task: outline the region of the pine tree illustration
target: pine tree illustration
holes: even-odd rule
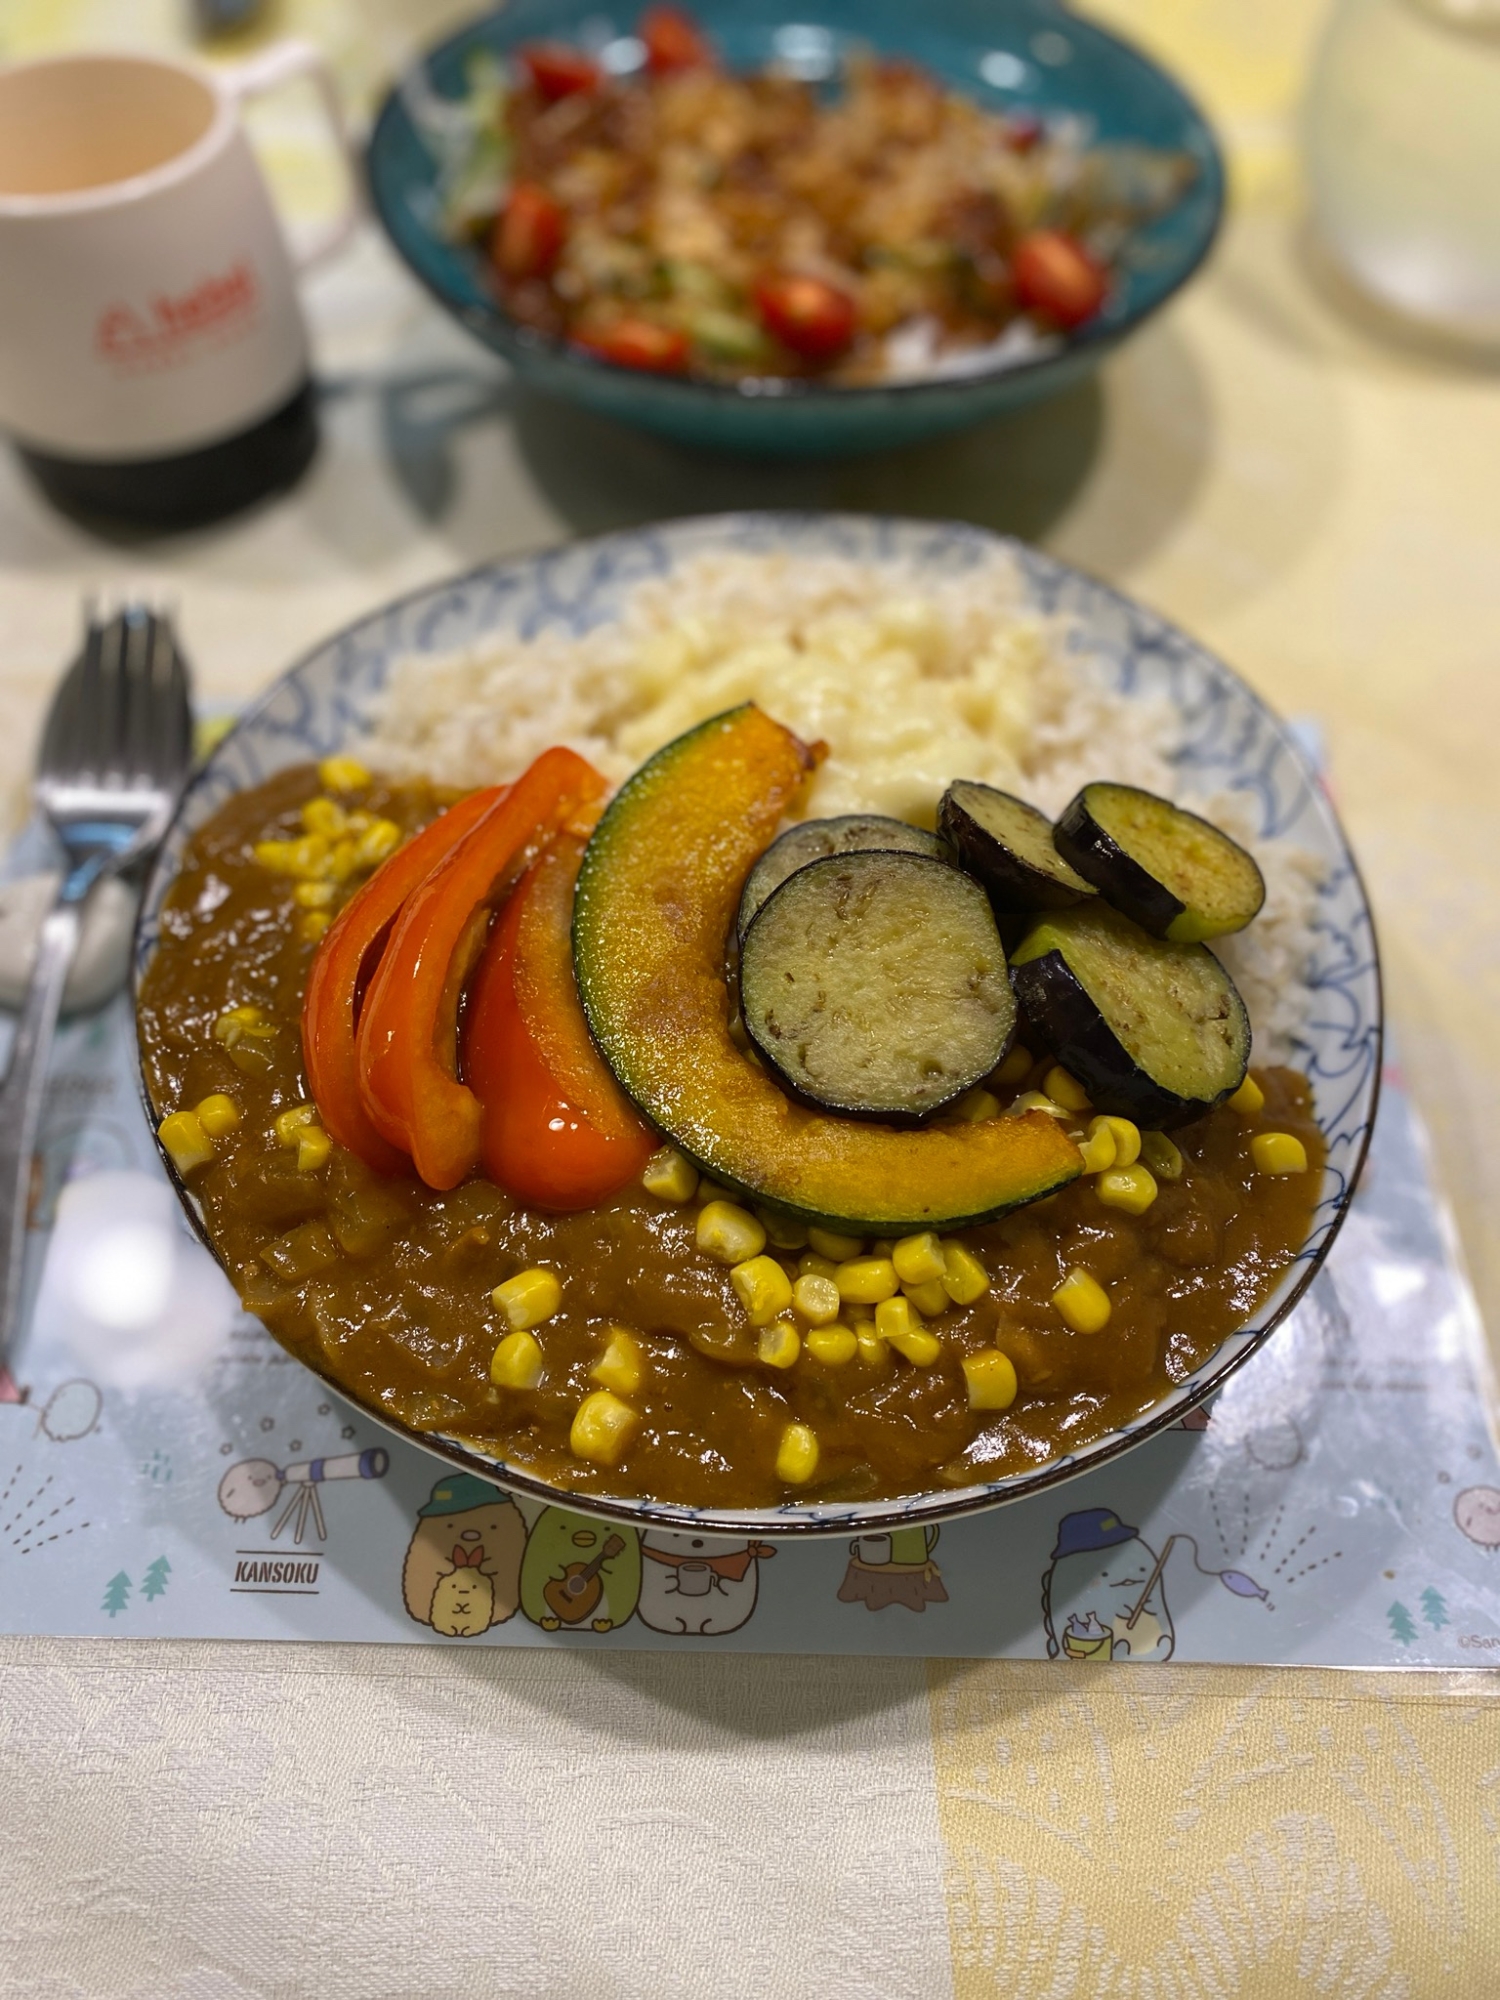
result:
[[[102,1606],[112,1619],[126,1606],[132,1588],[131,1579],[121,1570],[107,1584]]]
[[[1387,1617],[1394,1636],[1401,1645],[1410,1645],[1416,1638],[1416,1628],[1408,1610],[1400,1601],[1395,1601],[1388,1610]]]
[[[146,1600],[153,1600],[165,1592],[171,1567],[167,1558],[162,1554],[148,1568],[143,1579],[142,1592]]]
[[[1435,1587],[1429,1586],[1422,1594],[1421,1602],[1427,1622],[1434,1630],[1438,1630],[1450,1622],[1447,1611],[1445,1600]]]

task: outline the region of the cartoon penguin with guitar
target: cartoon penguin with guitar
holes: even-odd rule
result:
[[[520,1579],[521,1608],[528,1619],[545,1631],[580,1630],[605,1633],[623,1624],[634,1615],[640,1595],[642,1563],[638,1531],[626,1525],[613,1525],[548,1505],[539,1513],[528,1538]]]

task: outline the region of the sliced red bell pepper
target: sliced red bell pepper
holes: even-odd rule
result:
[[[487,1176],[531,1207],[568,1211],[593,1206],[614,1194],[640,1172],[658,1142],[624,1096],[590,1038],[574,978],[571,942],[573,895],[585,841],[563,832],[514,891],[486,947],[470,988],[464,1028],[464,1073],[483,1106],[480,1157]]]
[[[409,1162],[373,1125],[361,1101],[355,1038],[360,1005],[396,917],[412,891],[509,790],[505,786],[476,791],[449,809],[388,857],[339,914],[322,939],[313,960],[302,1015],[303,1054],[311,1095],[329,1135],[377,1171],[389,1174],[404,1170]]]
[[[409,1153],[418,1174],[429,1186],[443,1191],[458,1184],[478,1162],[482,1116],[479,1100],[457,1074],[458,1008],[466,980],[484,945],[493,908],[579,808],[602,795],[606,782],[586,761],[567,749],[554,748],[544,752],[412,893],[402,909],[367,993],[356,1040],[362,1105],[378,1133]]]

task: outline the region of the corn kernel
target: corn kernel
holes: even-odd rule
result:
[[[1033,1066],[1034,1059],[1030,1051],[1018,1043],[1011,1050],[999,1067],[993,1074],[992,1081],[1003,1086],[1020,1081]]]
[[[273,1130],[279,1144],[286,1147],[295,1147],[298,1143],[300,1133],[303,1128],[316,1123],[318,1115],[316,1106],[310,1103],[302,1103],[278,1114],[274,1122]]]
[[[633,1393],[639,1388],[644,1376],[644,1359],[640,1345],[629,1329],[612,1325],[603,1354],[590,1371],[590,1377],[604,1388],[625,1395]]]
[[[355,864],[362,868],[372,868],[387,858],[401,843],[402,831],[398,823],[387,818],[378,818],[358,836],[355,849]]]
[[[889,1341],[910,1332],[920,1324],[909,1301],[901,1294],[878,1303],[875,1308],[875,1329],[880,1337]]]
[[[213,1032],[215,1039],[227,1047],[234,1047],[242,1038],[269,1039],[276,1032],[260,1008],[252,1005],[242,1005],[228,1010],[216,1020]]]
[[[875,1304],[866,1302],[843,1300],[841,1307],[841,1317],[848,1323],[857,1329],[868,1324],[873,1330],[875,1310]]]
[[[332,846],[323,858],[317,870],[320,876],[341,883],[349,879],[359,866],[359,841],[347,838],[340,840]]]
[[[918,1367],[928,1367],[936,1361],[942,1350],[942,1343],[938,1336],[925,1328],[913,1326],[907,1333],[890,1336],[887,1344],[901,1354],[911,1364]]]
[[[837,1263],[813,1250],[809,1250],[801,1255],[798,1260],[799,1275],[824,1277],[832,1280],[836,1278]]]
[[[661,1199],[674,1204],[683,1204],[690,1200],[697,1189],[699,1177],[696,1169],[672,1146],[663,1146],[649,1158],[642,1173],[642,1183],[647,1191]]]
[[[1248,1071],[1240,1086],[1226,1100],[1230,1108],[1248,1117],[1256,1116],[1263,1110],[1265,1101],[1264,1092]]]
[[[882,1367],[888,1364],[889,1352],[887,1345],[879,1336],[871,1322],[855,1326],[856,1344],[861,1361],[867,1364]]]
[[[965,1306],[974,1302],[988,1290],[990,1281],[988,1272],[978,1258],[960,1244],[950,1241],[945,1244],[945,1269],[942,1284],[950,1300],[956,1305]]]
[[[321,1169],[329,1157],[332,1143],[326,1131],[317,1126],[307,1126],[302,1129],[298,1136],[296,1165],[299,1172],[312,1172]]]
[[[1017,1375],[1010,1357],[999,1349],[989,1349],[964,1357],[961,1364],[966,1380],[970,1407],[975,1410],[1004,1411],[1014,1402],[1018,1388]]]
[[[1047,1095],[1067,1110],[1076,1113],[1089,1109],[1091,1101],[1085,1089],[1073,1075],[1060,1065],[1054,1065],[1044,1077],[1042,1088]]]
[[[300,919],[298,925],[299,934],[307,942],[318,943],[330,926],[332,920],[330,914],[324,910],[313,910],[305,913]]]
[[[766,1326],[789,1308],[793,1301],[793,1287],[781,1265],[770,1255],[757,1255],[734,1266],[730,1274],[731,1283],[753,1327]]]
[[[1097,1197],[1106,1205],[1137,1216],[1143,1213],[1157,1200],[1158,1187],[1154,1177],[1144,1165],[1138,1164],[1127,1167],[1110,1169],[1099,1176],[1096,1185]]]
[[[208,1139],[212,1141],[225,1136],[239,1124],[241,1116],[240,1108],[234,1099],[224,1093],[214,1093],[204,1098],[197,1106],[194,1114]]]
[[[1307,1155],[1303,1143],[1294,1135],[1279,1131],[1258,1133],[1251,1141],[1251,1152],[1257,1172],[1267,1175],[1301,1174],[1307,1170]]]
[[[214,1159],[214,1145],[195,1112],[185,1111],[169,1115],[158,1125],[158,1137],[179,1173],[185,1176]]]
[[[808,1426],[792,1422],[784,1428],[778,1449],[775,1467],[778,1478],[790,1485],[804,1485],[815,1474],[819,1458],[819,1447],[816,1435]]]
[[[348,756],[334,755],[322,760],[318,767],[319,782],[329,791],[352,792],[368,786],[372,781],[371,773],[356,760]]]
[[[532,1389],[539,1383],[543,1370],[543,1351],[532,1333],[524,1330],[516,1330],[506,1335],[495,1348],[490,1367],[490,1379],[496,1386],[522,1390]]]
[[[347,818],[344,809],[328,797],[315,797],[305,803],[301,809],[301,819],[306,832],[332,838],[340,835],[346,830]]]
[[[839,1317],[840,1297],[836,1284],[831,1278],[815,1274],[799,1275],[792,1288],[792,1303],[797,1314],[812,1327],[829,1325]]]
[[[527,1331],[543,1323],[557,1312],[561,1303],[561,1287],[555,1272],[542,1268],[530,1268],[514,1275],[495,1288],[491,1295],[494,1306],[503,1313],[511,1329]]]
[[[1085,1138],[1080,1143],[1080,1151],[1083,1158],[1085,1175],[1102,1173],[1115,1166],[1117,1158],[1116,1138],[1106,1117],[1096,1117],[1090,1121]]]
[[[952,1303],[946,1290],[942,1279],[933,1279],[918,1285],[903,1284],[902,1293],[924,1318],[935,1318],[948,1311]]]
[[[839,1264],[859,1256],[863,1248],[863,1239],[827,1230],[817,1226],[810,1226],[808,1232],[809,1243],[813,1251]]]
[[[942,1243],[934,1231],[926,1231],[903,1238],[895,1243],[890,1254],[898,1278],[903,1286],[918,1285],[941,1279],[947,1266]]]
[[[805,1336],[805,1347],[815,1360],[826,1366],[837,1367],[845,1365],[854,1357],[859,1345],[855,1332],[843,1324],[813,1326]]]
[[[699,1211],[696,1228],[696,1240],[699,1250],[723,1263],[733,1266],[758,1256],[765,1246],[766,1235],[763,1227],[749,1211],[727,1200],[715,1199]]]
[[[756,1207],[753,1212],[766,1230],[768,1240],[774,1247],[789,1251],[805,1249],[808,1242],[807,1226],[794,1218],[768,1208]]]
[[[761,1328],[757,1343],[757,1354],[760,1361],[766,1365],[779,1369],[789,1369],[796,1363],[800,1355],[802,1343],[801,1333],[792,1321],[783,1319]]]
[[[889,1258],[857,1257],[839,1264],[835,1279],[841,1300],[872,1305],[893,1297],[900,1287],[893,1262]]]
[[[1108,1116],[1105,1121],[1115,1140],[1116,1152],[1115,1166],[1123,1168],[1134,1165],[1141,1155],[1141,1134],[1139,1128],[1130,1120],[1116,1116]]]
[[[325,881],[298,882],[293,894],[295,903],[303,909],[316,910],[324,909],[332,903],[336,893],[335,884]]]
[[[964,1093],[950,1109],[950,1115],[966,1122],[982,1122],[1000,1115],[1001,1107],[999,1099],[990,1091],[981,1086]]]
[[[915,1319],[909,1301],[903,1296],[881,1302],[876,1308],[876,1333],[914,1365],[926,1366],[935,1361],[941,1350],[941,1341]]]
[[[1175,1143],[1166,1133],[1159,1131],[1144,1131],[1141,1136],[1142,1158],[1158,1180],[1175,1182],[1181,1179],[1185,1165],[1183,1155]]]
[[[572,1421],[569,1440],[570,1449],[576,1457],[607,1465],[614,1465],[641,1421],[636,1411],[609,1391],[601,1389],[588,1395],[580,1405]]]
[[[1088,1272],[1074,1266],[1052,1296],[1052,1301],[1066,1323],[1073,1331],[1084,1334],[1098,1333],[1108,1324],[1111,1308],[1108,1294]]]
[[[713,1202],[731,1202],[735,1200],[728,1190],[703,1177],[700,1181],[696,1192],[696,1198],[701,1207]]]
[[[1032,1111],[1040,1111],[1061,1119],[1067,1115],[1062,1105],[1041,1091],[1032,1090],[1020,1094],[1011,1104],[1006,1113],[1008,1117],[1019,1118]]]

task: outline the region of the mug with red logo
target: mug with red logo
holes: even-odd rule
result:
[[[346,207],[295,253],[289,247],[240,119],[243,99],[302,76],[315,83],[336,145],[346,151],[336,88],[321,55],[308,44],[287,41],[235,69],[212,69],[189,60],[131,53],[92,53],[41,59],[0,70],[0,422],[49,496],[72,511],[165,526],[214,518],[296,478],[316,447],[306,331],[296,291],[296,272],[342,245],[356,223],[353,171]]]

